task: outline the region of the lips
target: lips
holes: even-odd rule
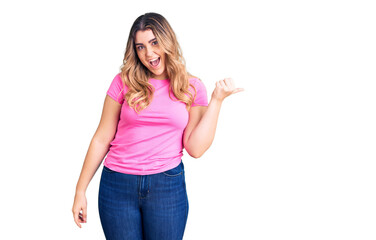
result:
[[[155,68],[159,67],[160,63],[160,57],[159,57],[149,60],[149,63],[151,67]]]

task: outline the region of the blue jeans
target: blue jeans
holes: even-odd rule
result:
[[[184,166],[182,162],[174,168],[161,173],[148,175],[133,175],[117,172],[103,166],[99,189],[98,202],[99,213],[102,226],[106,239],[113,240],[127,239],[134,240],[175,240],[182,239],[187,221],[189,207],[187,194],[186,190]]]

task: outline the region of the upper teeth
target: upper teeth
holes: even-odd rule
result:
[[[156,58],[152,60],[149,61],[151,62],[157,60],[159,57]]]

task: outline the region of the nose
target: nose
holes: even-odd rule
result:
[[[149,57],[153,56],[153,53],[152,48],[147,48],[146,51],[146,56]]]

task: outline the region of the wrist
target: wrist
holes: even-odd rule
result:
[[[85,190],[77,189],[76,188],[76,193],[74,194],[79,195],[85,195],[86,191]]]
[[[221,105],[223,101],[223,100],[213,97],[211,98],[211,102]]]

